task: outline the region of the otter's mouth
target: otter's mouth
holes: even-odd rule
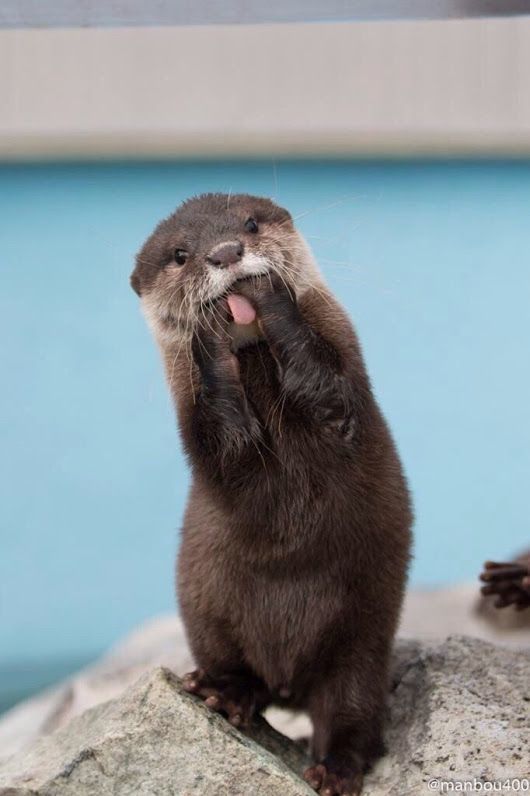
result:
[[[269,270],[256,274],[252,274],[241,277],[237,277],[223,292],[208,302],[210,304],[214,304],[222,299],[226,299],[233,322],[239,326],[247,326],[253,323],[256,319],[256,310],[248,299],[238,292],[238,286],[250,282],[258,282],[269,274]]]
[[[236,279],[228,290],[226,297],[228,307],[234,323],[239,326],[247,326],[253,323],[256,319],[256,309],[249,300],[238,292],[238,286],[245,283],[259,280],[261,276],[265,276],[266,274],[261,275],[251,275],[241,278]]]
[[[261,278],[268,275],[269,271],[268,270],[258,274],[252,274],[235,278],[234,280],[226,290],[224,295],[227,295],[235,289],[235,292],[237,292],[237,286],[241,284],[252,282],[259,282]]]

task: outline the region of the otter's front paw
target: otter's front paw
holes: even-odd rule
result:
[[[233,290],[248,299],[257,311],[258,321],[263,328],[275,321],[287,322],[296,320],[298,316],[295,291],[291,284],[281,275],[271,272],[249,280],[244,280],[235,284]]]
[[[253,716],[265,707],[269,700],[267,689],[261,682],[252,676],[236,675],[230,674],[212,678],[201,669],[184,675],[183,686],[186,691],[202,698],[209,708],[224,715],[233,726],[244,728],[250,727]]]
[[[231,320],[231,315],[225,299],[207,307],[201,307],[192,341],[192,349],[193,357],[200,371],[205,387],[211,387],[223,376],[237,379],[239,375],[239,368],[237,359],[231,351],[231,338],[228,331]]]
[[[485,595],[497,595],[494,607],[501,608],[512,604],[519,610],[530,606],[530,562],[522,559],[520,561],[507,563],[485,562],[484,571],[480,574],[480,578],[485,584],[480,591]]]
[[[304,772],[303,776],[310,786],[322,796],[358,796],[362,793],[363,775],[361,771],[353,766],[345,765],[334,762],[330,758],[326,758],[324,761],[309,768]]]

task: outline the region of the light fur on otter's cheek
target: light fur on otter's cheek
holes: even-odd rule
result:
[[[190,334],[188,330],[191,326],[187,313],[187,308],[183,306],[179,288],[179,280],[175,276],[169,277],[167,273],[158,276],[153,286],[141,296],[141,306],[148,325],[159,345],[167,345],[177,343]]]

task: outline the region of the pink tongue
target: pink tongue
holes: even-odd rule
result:
[[[251,323],[255,320],[256,312],[254,308],[246,298],[237,294],[230,294],[227,298],[228,304],[234,320],[236,324],[246,325]]]

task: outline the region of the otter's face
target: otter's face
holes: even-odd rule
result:
[[[136,266],[131,277],[132,287],[140,296],[148,319],[158,339],[174,340],[190,335],[200,319],[205,306],[227,294],[237,280],[275,272],[299,295],[315,282],[317,270],[307,245],[294,228],[290,214],[267,199],[244,195],[207,194],[185,201],[175,213],[160,223],[136,257]]]

